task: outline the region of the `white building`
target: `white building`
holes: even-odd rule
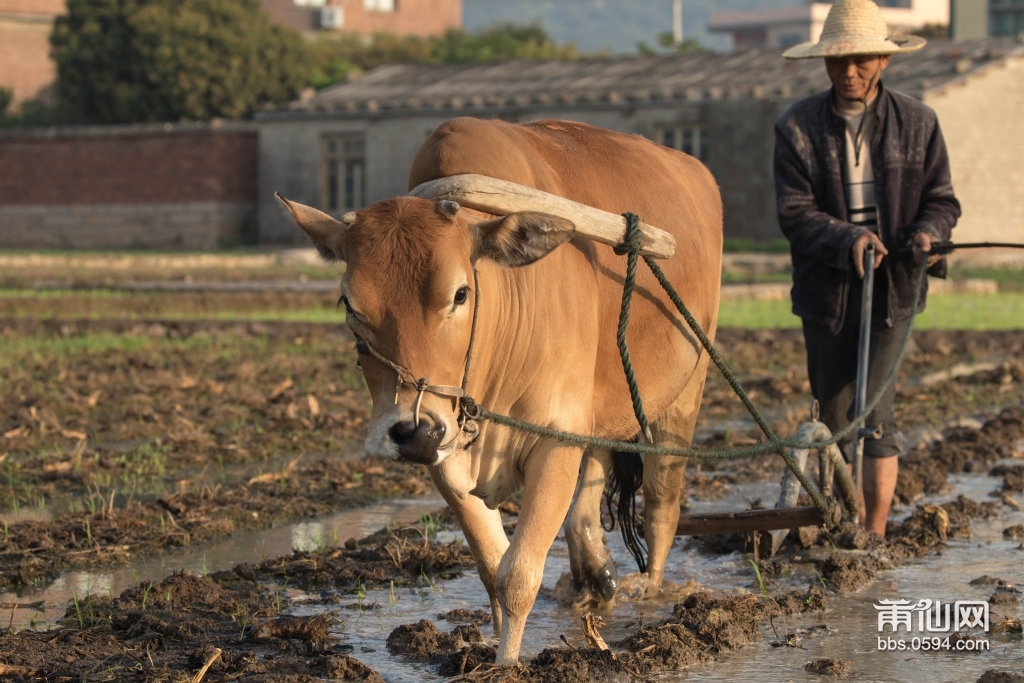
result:
[[[735,50],[759,47],[784,49],[806,41],[817,41],[820,36],[825,20],[831,8],[831,3],[810,1],[803,5],[751,11],[712,13],[708,27],[711,32],[732,33]],[[949,0],[876,0],[892,32],[900,33],[922,28],[929,25],[949,26],[950,12]]]

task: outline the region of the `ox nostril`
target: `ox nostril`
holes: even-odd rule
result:
[[[416,436],[417,427],[412,421],[403,421],[394,424],[389,430],[389,436],[397,445],[401,446],[410,444]]]

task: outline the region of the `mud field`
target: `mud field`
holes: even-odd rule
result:
[[[210,311],[258,312],[267,305],[333,308],[321,294],[251,294],[86,298],[68,310],[68,298],[19,300],[0,322],[0,609],[0,680],[65,681],[262,681],[467,679],[485,681],[753,679],[758,663],[781,681],[836,676],[853,680],[894,680],[878,665],[833,653],[855,611],[873,635],[871,601],[899,586],[927,585],[928,568],[973,556],[951,584],[991,602],[993,651],[982,666],[954,659],[936,680],[1024,681],[1018,583],[1024,580],[1024,338],[1019,333],[919,331],[901,376],[896,407],[912,447],[902,459],[897,506],[885,539],[847,525],[827,535],[810,528],[793,532],[776,558],[751,563],[751,539],[740,536],[680,539],[672,553],[678,565],[669,591],[643,600],[643,577],[625,577],[621,604],[573,606],[564,591],[565,541],[555,542],[520,667],[494,668],[494,638],[482,590],[459,531],[441,508],[424,468],[364,458],[361,444],[370,405],[354,355],[352,338],[341,324],[205,321]],[[722,351],[778,433],[789,435],[809,417],[810,401],[800,332],[725,330],[718,335]],[[685,505],[697,511],[736,510],[773,505],[782,469],[777,456],[732,463],[690,463]],[[710,445],[756,443],[760,434],[714,369],[710,371],[696,441]],[[131,576],[128,588],[97,590],[73,577]],[[616,531],[608,536],[622,576],[631,571]],[[275,532],[287,538],[268,555],[252,549]],[[305,276],[303,264],[277,264],[288,277]],[[511,532],[517,507],[512,500],[503,509]],[[352,522],[357,509],[365,509],[374,526]],[[94,271],[66,280],[96,284]],[[389,522],[401,508],[412,524]],[[7,286],[25,285],[14,272]]]

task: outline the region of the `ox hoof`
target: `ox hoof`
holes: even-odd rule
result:
[[[611,602],[614,598],[618,589],[618,579],[615,564],[609,559],[605,564],[595,568],[584,568],[579,577],[574,577],[577,596],[577,600],[588,601],[593,598],[601,602]]]

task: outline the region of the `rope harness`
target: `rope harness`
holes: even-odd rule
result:
[[[395,404],[402,386],[412,386],[417,392],[414,408],[415,424],[419,425],[419,408],[424,391],[458,401],[460,431],[442,449],[453,443],[465,432],[479,433],[478,422],[486,421],[559,442],[628,453],[686,457],[704,460],[722,460],[744,458],[774,451],[779,454],[811,500],[828,528],[838,505],[836,497],[824,495],[807,479],[789,449],[821,449],[841,441],[859,427],[880,402],[884,394],[894,383],[908,348],[928,268],[926,258],[919,265],[908,325],[892,368],[859,417],[826,440],[807,442],[794,438],[778,438],[728,365],[651,256],[642,256],[645,263],[763,433],[767,441],[748,447],[708,449],[690,447],[670,448],[655,445],[641,397],[626,338],[642,243],[638,215],[626,212],[627,225],[624,243],[615,248],[615,253],[628,256],[617,334],[617,341],[636,419],[640,430],[636,441],[622,441],[574,433],[543,426],[491,411],[475,402],[466,392],[475,341],[480,297],[477,272],[474,267],[474,307],[470,339],[461,387],[430,384],[426,378],[417,379],[410,370],[388,359],[357,334],[357,352],[371,355],[396,373]],[[931,254],[948,254],[956,249],[992,247],[1024,248],[1023,244],[987,243],[956,244],[944,241],[931,243]]]

